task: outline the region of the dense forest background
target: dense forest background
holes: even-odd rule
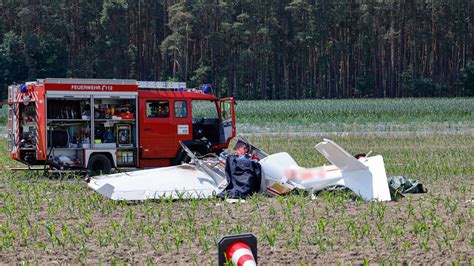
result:
[[[241,99],[280,99],[313,98],[454,96],[474,96],[474,28],[471,21],[474,17],[474,0],[217,0],[14,0],[0,0],[0,83],[4,99],[7,84],[48,77],[127,78],[142,80],[165,80],[186,81],[192,86],[204,83],[211,83],[219,96],[232,95]]]

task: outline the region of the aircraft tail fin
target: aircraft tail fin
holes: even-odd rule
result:
[[[315,147],[324,157],[339,169],[343,172],[361,170],[366,170],[369,168],[346,151],[333,141],[328,139],[324,139],[323,142],[318,143]]]
[[[365,200],[369,200],[390,201],[391,199],[383,160],[382,156],[369,157],[365,159],[364,163],[358,160],[334,142],[325,138],[324,141],[316,145],[315,148],[341,171],[343,181],[344,185],[359,195]]]

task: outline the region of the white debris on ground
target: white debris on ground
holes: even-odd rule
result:
[[[391,201],[391,199],[382,156],[363,157],[358,160],[331,140],[325,139],[314,147],[334,165],[311,168],[300,167],[288,153],[278,153],[266,156],[259,161],[262,169],[262,185],[260,191],[271,195],[283,195],[295,189],[307,191],[311,193],[335,186],[345,186],[365,200]],[[174,199],[206,198],[217,195],[223,191],[227,182],[223,169],[222,163],[194,159],[194,164],[185,164],[177,166],[159,168],[92,177],[89,182],[89,187],[106,197],[115,200],[139,200],[156,199],[167,197]],[[228,203],[234,203],[240,201],[232,199]]]

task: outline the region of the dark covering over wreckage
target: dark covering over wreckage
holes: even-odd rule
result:
[[[260,190],[262,176],[262,172],[260,164],[256,161],[250,160],[244,157],[240,157],[233,155],[229,155],[226,160],[225,169],[225,173],[228,184],[224,191],[219,194],[221,197],[234,198],[232,199],[241,198],[245,198]]]

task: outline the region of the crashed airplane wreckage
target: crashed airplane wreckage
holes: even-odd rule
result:
[[[237,142],[244,142],[249,148],[249,154],[256,156],[261,167],[261,183],[259,191],[272,195],[283,195],[295,189],[313,192],[336,186],[343,186],[348,188],[365,200],[391,201],[383,159],[382,156],[362,157],[357,159],[331,140],[325,139],[314,147],[333,165],[311,168],[300,167],[288,153],[283,152],[270,155],[252,145],[247,141],[241,138]],[[225,173],[225,165],[228,154],[224,152],[219,156],[198,158],[185,146],[181,144],[183,148],[191,158],[191,163],[177,166],[143,170],[92,177],[88,184],[91,188],[108,198],[115,200],[141,200],[167,198],[180,199],[205,198],[217,195],[225,190],[229,182]]]

